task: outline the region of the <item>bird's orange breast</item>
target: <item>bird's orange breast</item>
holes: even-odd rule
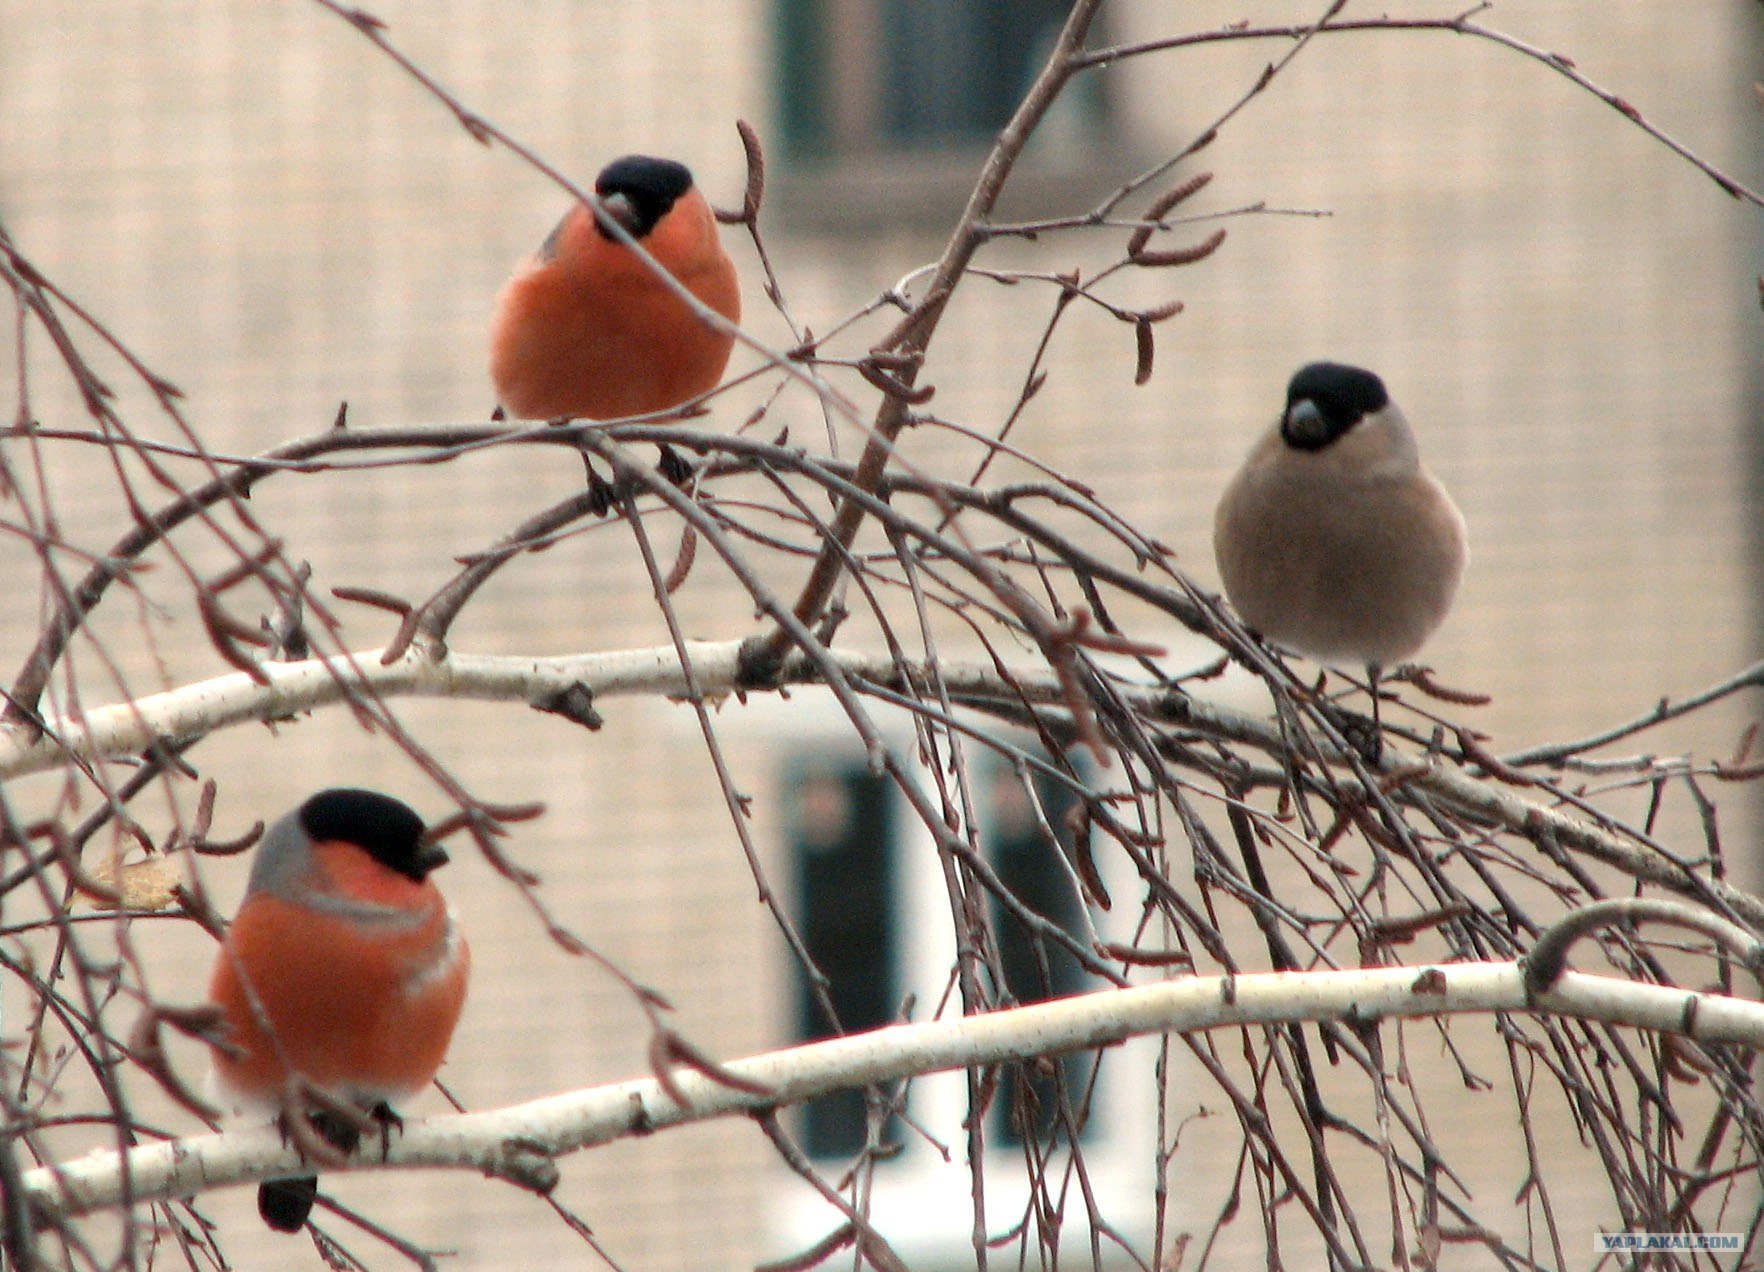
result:
[[[434,887],[391,876],[421,893],[421,905],[385,921],[364,922],[358,917],[331,913],[274,894],[249,895],[228,933],[213,974],[209,996],[224,1012],[229,1041],[238,1052],[216,1051],[216,1073],[225,1088],[243,1098],[274,1099],[294,1072],[323,1088],[369,1102],[413,1094],[430,1082],[442,1063],[464,1002],[470,953]]]
[[[734,337],[709,326],[630,249],[599,234],[586,208],[576,208],[559,229],[551,248],[518,270],[498,298],[491,333],[491,374],[501,401],[517,417],[533,419],[568,417],[607,419],[667,410],[714,388],[724,374]],[[732,323],[740,321],[739,285],[733,264],[721,244],[711,211],[698,190],[689,190],[642,241],[644,248],[698,300]]]

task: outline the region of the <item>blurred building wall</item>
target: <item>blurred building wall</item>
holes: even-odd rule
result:
[[[1187,311],[1162,327],[1155,379],[1133,388],[1130,331],[1093,312],[1070,317],[1015,440],[1101,492],[1210,584],[1212,502],[1297,364],[1322,356],[1381,370],[1472,525],[1473,563],[1456,613],[1426,655],[1447,681],[1495,696],[1479,716],[1499,750],[1589,731],[1716,680],[1755,658],[1756,499],[1747,473],[1757,394],[1757,214],[1561,78],[1494,46],[1433,32],[1321,38],[1194,163],[1217,174],[1199,209],[1266,203],[1272,212],[1229,220],[1227,245],[1205,265],[1126,281],[1123,304],[1182,298]],[[342,401],[358,426],[479,421],[491,407],[482,336],[495,287],[562,211],[559,193],[505,152],[481,147],[356,33],[313,3],[0,1],[0,213],[18,248],[184,392],[186,413],[213,448],[248,454],[328,426]],[[778,1046],[788,1026],[785,951],[760,906],[686,708],[616,701],[599,734],[507,707],[420,703],[405,712],[418,736],[489,798],[545,801],[550,813],[512,841],[559,918],[672,1001],[684,1032],[722,1056]],[[586,183],[604,158],[636,149],[686,158],[715,203],[738,203],[743,171],[735,118],[773,128],[772,7],[764,0],[668,0],[646,5],[406,3],[379,4],[391,38],[470,105]],[[477,949],[477,986],[444,1078],[467,1107],[481,1108],[644,1072],[647,1031],[622,990],[549,942],[509,887],[463,852],[448,884]],[[314,563],[317,580],[422,595],[527,512],[579,485],[579,467],[547,455],[501,452],[431,469],[266,483],[252,507]],[[751,1126],[732,1122],[614,1146],[565,1162],[562,1196],[625,1268],[735,1267],[783,1254],[776,1199],[801,1192]],[[1750,8],[1557,1],[1502,6],[1487,21],[1563,54],[1692,148],[1757,179],[1756,22]],[[777,166],[766,233],[794,315],[821,330],[938,252],[947,226],[922,216],[914,162],[894,162],[861,231],[843,232],[822,206],[858,175]],[[647,579],[622,526],[601,526],[500,577],[454,634],[472,652],[559,652],[664,642]],[[1223,112],[1283,44],[1191,48],[1123,64],[1106,78],[1119,152],[1025,174],[1055,211],[1082,210],[1100,173],[1117,182]],[[392,749],[337,712],[274,729],[234,729],[191,755],[224,783],[218,835],[279,813],[315,787],[344,780],[384,786],[431,810],[435,795]],[[339,1193],[472,1267],[580,1265],[580,1246],[539,1202],[492,1182],[418,1175],[344,1181]],[[971,282],[960,292],[927,369],[943,415],[986,427],[1012,404],[1051,296]],[[104,631],[135,693],[214,669],[188,614],[159,623],[149,652],[133,608]],[[782,841],[783,756],[813,732],[756,725],[735,758],[761,845]],[[1122,40],[1237,20],[1306,21],[1318,5],[1110,6],[1111,38]],[[58,506],[85,545],[100,549],[126,525],[98,455],[57,470]],[[168,999],[198,996],[210,952],[193,933],[142,924],[137,939]],[[746,599],[704,567],[677,599],[690,635],[731,638],[752,631]],[[291,1249],[256,1233],[247,1189],[204,1200],[243,1267]],[[1058,237],[995,249],[988,260],[1049,269],[1101,258],[1101,243]],[[81,423],[39,340],[30,353],[36,417]],[[0,608],[0,645],[9,671],[39,614],[34,581]],[[759,291],[752,248],[737,240],[751,330],[776,345],[790,337]],[[1694,731],[1703,752],[1724,750],[1757,711],[1741,701]],[[154,411],[113,360],[99,356],[133,421]],[[382,617],[344,608],[357,647],[390,636]],[[243,871],[222,862],[207,873],[223,905],[238,896]],[[775,411],[812,438],[818,413],[790,395]],[[733,393],[714,418],[732,426],[761,394]],[[115,691],[88,660],[88,699]],[[17,399],[11,354],[0,360],[5,402]],[[1692,744],[1683,730],[1646,746]],[[17,797],[50,798],[43,778]]]

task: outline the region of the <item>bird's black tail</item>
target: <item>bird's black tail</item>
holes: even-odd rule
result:
[[[265,1182],[260,1186],[258,1197],[259,1213],[270,1228],[283,1233],[297,1233],[304,1227],[315,1202],[317,1191],[316,1175]]]

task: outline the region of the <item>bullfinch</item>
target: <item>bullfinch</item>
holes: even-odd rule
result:
[[[668,410],[713,388],[722,379],[734,337],[705,323],[633,252],[604,229],[586,203],[568,211],[535,255],[518,268],[496,301],[490,336],[490,373],[501,402],[514,417],[530,419],[577,418],[608,419]],[[740,322],[740,297],[736,270],[719,237],[714,215],[685,165],[663,158],[630,154],[607,165],[596,178],[595,193],[608,213],[695,297],[732,324]]]
[[[1422,467],[1413,432],[1378,376],[1361,368],[1320,361],[1303,367],[1292,376],[1281,416],[1255,444],[1216,508],[1214,550],[1226,593],[1245,621],[1274,643],[1329,665],[1367,667],[1375,689],[1378,670],[1410,658],[1444,620],[1468,559],[1464,517],[1442,485]]]
[[[243,1109],[282,1110],[296,1077],[386,1123],[396,1120],[390,1106],[425,1089],[440,1068],[462,1008],[469,971],[469,948],[429,874],[448,859],[439,847],[424,841],[424,823],[408,806],[385,795],[354,788],[321,791],[269,828],[256,852],[245,897],[224,939],[213,970],[209,996],[222,1012],[224,1044],[215,1049],[214,1074],[218,1091]],[[295,1233],[304,1225],[316,1195],[316,1176],[268,1182],[259,1188],[259,1213],[276,1230]],[[314,1128],[347,1152],[359,1138],[359,1126],[314,1114]]]

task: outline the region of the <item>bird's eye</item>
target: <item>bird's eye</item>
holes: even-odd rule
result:
[[[1288,406],[1283,432],[1290,444],[1305,449],[1313,449],[1321,446],[1330,440],[1330,425],[1317,405],[1309,399],[1301,399]]]

